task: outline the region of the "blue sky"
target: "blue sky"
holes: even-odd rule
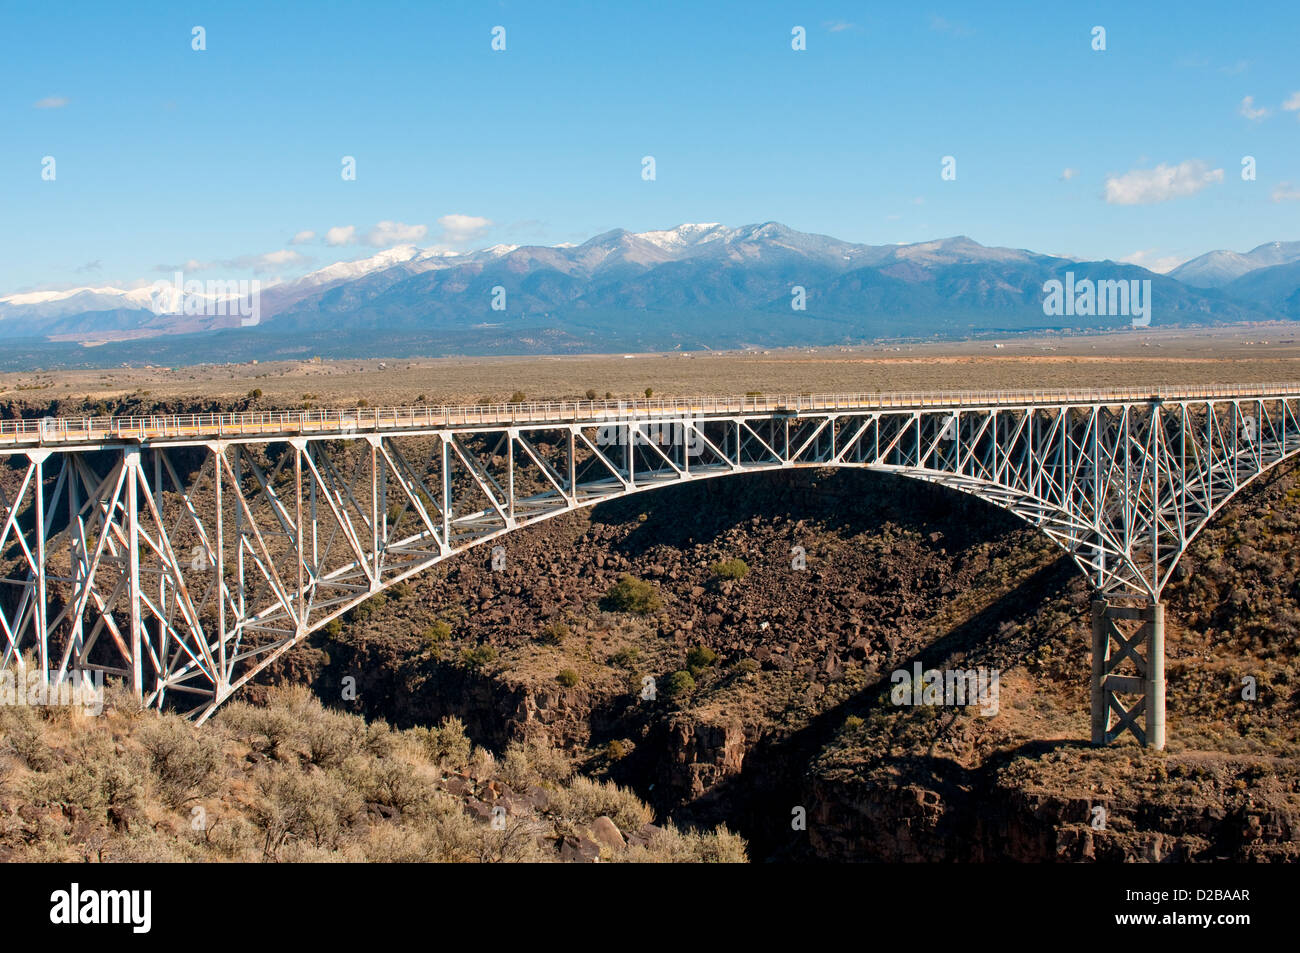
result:
[[[5,0],[0,28],[0,294],[39,288],[147,284],[178,263],[196,275],[287,277],[411,238],[420,246],[581,241],[608,228],[654,229],[686,222],[782,222],[795,228],[868,243],[909,242],[965,233],[981,242],[1076,256],[1168,264],[1217,248],[1245,250],[1266,241],[1300,239],[1300,7],[1294,4],[1152,3],[853,4],[849,3],[252,3],[24,4]],[[958,160],[955,182],[939,177],[945,154]],[[794,25],[807,28],[807,50],[790,49]],[[1240,177],[1245,154],[1257,158],[1257,181]],[[339,175],[345,154],[356,157],[355,182]],[[1090,48],[1095,25],[1106,27],[1106,51]],[[640,176],[644,155],[656,157],[656,181]],[[490,49],[496,25],[506,27],[506,51]],[[206,30],[206,51],[190,48],[195,25]],[[45,156],[55,157],[55,181],[40,177]]]

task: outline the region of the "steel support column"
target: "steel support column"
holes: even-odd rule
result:
[[[1119,605],[1100,597],[1092,602],[1091,739],[1093,745],[1106,745],[1129,730],[1141,745],[1161,750],[1165,747],[1164,604],[1157,602],[1135,605]]]

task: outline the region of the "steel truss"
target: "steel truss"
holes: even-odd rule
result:
[[[376,593],[464,550],[564,512],[667,485],[746,472],[799,467],[861,467],[926,480],[980,497],[1038,526],[1078,563],[1105,608],[1094,613],[1093,741],[1104,744],[1128,729],[1144,744],[1163,745],[1163,650],[1144,624],[1145,657],[1115,623],[1139,611],[1158,612],[1162,588],[1196,532],[1244,485],[1300,448],[1300,384],[1135,396],[1131,393],[876,396],[554,405],[304,414],[43,422],[0,432],[0,451],[10,454],[11,478],[0,485],[0,550],[9,562],[0,611],[3,667],[23,666],[28,652],[50,685],[85,670],[122,676],[145,705],[177,701],[205,720],[220,703],[308,635]],[[1138,664],[1135,677],[1116,673],[1125,658]],[[1140,695],[1130,708],[1117,701],[1122,691]]]

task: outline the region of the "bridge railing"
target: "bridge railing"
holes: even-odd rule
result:
[[[0,421],[0,444],[40,445],[120,439],[214,438],[263,434],[331,432],[342,435],[361,430],[393,430],[461,426],[612,421],[641,416],[797,413],[805,411],[937,408],[1145,402],[1151,400],[1250,399],[1300,396],[1300,382],[1256,385],[1162,386],[1143,388],[934,391],[816,395],[808,394],[771,396],[660,398],[625,400],[535,401],[465,405],[421,405],[404,407],[166,415],[25,418]]]

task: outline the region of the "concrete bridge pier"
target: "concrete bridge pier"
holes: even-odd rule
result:
[[[1095,745],[1106,745],[1129,730],[1142,746],[1163,750],[1166,744],[1165,711],[1164,606],[1159,600],[1133,604],[1115,603],[1098,596],[1092,604],[1091,742]]]

